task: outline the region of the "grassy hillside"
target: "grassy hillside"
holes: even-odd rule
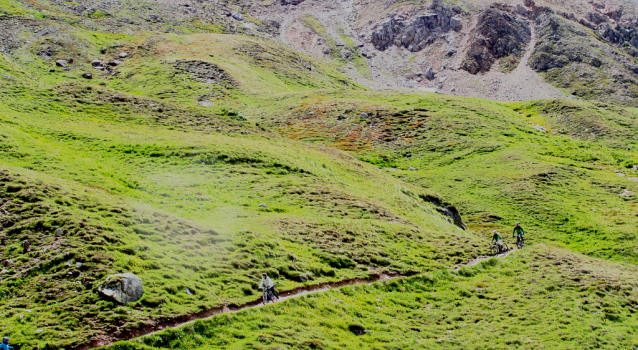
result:
[[[278,136],[249,120],[232,106],[268,91],[288,93],[320,88],[360,88],[319,63],[257,39],[226,36],[141,36],[99,35],[63,26],[67,43],[49,60],[32,54],[45,43],[36,41],[1,56],[0,147],[2,176],[2,232],[8,243],[1,257],[12,261],[2,273],[0,305],[5,307],[5,333],[24,348],[76,346],[90,339],[109,339],[168,318],[255,299],[260,272],[268,271],[285,291],[302,285],[364,277],[380,272],[419,273],[457,264],[481,253],[485,247],[478,237],[455,226],[442,213],[448,204],[435,193],[395,179],[345,153],[329,148],[310,146]],[[145,296],[139,301],[122,307],[99,297],[96,289],[108,274],[132,271],[144,280]],[[125,51],[131,55],[109,73],[94,70],[90,62],[105,46],[107,59]],[[75,59],[64,67],[54,66],[53,61],[61,57]],[[80,77],[86,71],[94,71],[93,80]],[[20,248],[25,239],[31,243],[30,252]],[[214,104],[211,108],[199,104],[204,101]]]
[[[638,189],[636,182],[638,156],[635,150],[638,126],[634,109],[565,100],[546,100],[504,104],[464,98],[436,95],[405,95],[393,93],[363,92],[323,93],[311,92],[301,95],[289,96],[286,100],[290,108],[266,110],[261,123],[272,126],[293,139],[324,144],[354,152],[360,159],[376,165],[388,174],[419,186],[433,189],[460,207],[471,229],[488,234],[493,229],[509,231],[516,220],[529,230],[528,240],[548,239],[557,244],[598,257],[635,262],[637,250],[634,229],[638,223],[635,194]],[[251,112],[254,107],[247,104],[246,109]]]
[[[57,3],[48,8],[0,1],[3,6],[0,70],[0,231],[4,243],[0,284],[5,333],[24,349],[73,347],[94,340],[109,341],[164,320],[256,299],[260,271],[270,272],[282,290],[391,272],[417,276],[391,283],[345,289],[202,323],[116,347],[286,347],[294,348],[391,347],[483,347],[494,340],[480,332],[490,325],[499,336],[498,345],[551,348],[558,336],[565,348],[580,347],[587,331],[588,345],[612,348],[636,346],[634,334],[636,241],[636,109],[560,100],[504,104],[475,99],[426,94],[368,91],[327,65],[260,38],[175,29],[179,23],[147,24],[118,34],[110,30],[125,13],[94,18],[57,12]],[[545,243],[502,262],[491,261],[479,267],[452,273],[444,269],[484,253],[491,229],[509,231],[514,221],[522,221],[529,243]],[[144,298],[125,307],[100,298],[96,289],[109,274],[133,272],[144,280]],[[457,228],[448,214],[459,208],[470,230]],[[562,301],[555,318],[537,306],[550,301]],[[373,332],[359,337],[349,332],[349,326],[360,326]],[[505,314],[493,304],[498,301],[514,311]],[[504,336],[513,323],[516,338]]]
[[[506,349],[510,348],[533,349],[631,349],[638,345],[636,334],[636,270],[634,265],[613,264],[537,244],[534,248],[513,254],[505,259],[491,259],[477,266],[454,271],[449,270],[388,282],[337,289],[231,315],[221,315],[180,328],[145,337],[137,341],[122,342],[106,348],[115,350],[188,348],[199,349],[345,349]]]

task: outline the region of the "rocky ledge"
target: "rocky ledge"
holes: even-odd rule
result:
[[[528,45],[531,38],[531,30],[527,21],[493,7],[484,11],[479,17],[477,26],[471,33],[472,42],[466,56],[461,68],[473,74],[489,71],[496,60],[502,58],[509,56],[516,58],[520,58],[526,46]]]
[[[418,52],[433,42],[440,37],[451,31],[460,31],[462,28],[462,22],[460,18],[456,16],[462,13],[461,7],[450,7],[445,5],[439,0],[435,0],[432,5],[425,14],[418,15],[410,19],[405,16],[393,17],[380,24],[372,33],[371,38],[372,43],[377,50],[383,51],[393,45],[405,48],[412,52]]]

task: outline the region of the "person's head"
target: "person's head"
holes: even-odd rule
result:
[[[497,230],[493,230],[493,234],[497,234]]]
[[[518,222],[517,221],[515,225],[518,226],[519,226],[520,223]]]
[[[8,337],[4,337],[3,339],[3,343],[8,344],[9,342],[9,338]]]
[[[267,275],[268,274],[264,272],[263,274],[262,272],[262,278],[264,278],[264,279],[268,277]]]

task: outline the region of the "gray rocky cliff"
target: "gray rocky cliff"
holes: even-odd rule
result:
[[[512,14],[500,10],[496,8],[489,8],[479,16],[477,27],[470,34],[472,38],[471,44],[461,68],[473,74],[489,71],[496,60],[508,56],[520,57],[531,38],[531,30],[529,24],[523,19],[519,18]]]
[[[435,0],[427,13],[415,16],[410,19],[405,17],[391,18],[382,23],[372,32],[371,39],[372,43],[377,50],[384,51],[393,45],[405,48],[412,52],[418,52],[433,42],[440,37],[451,31],[458,31],[462,29],[462,20],[456,16],[461,13],[461,8],[453,8],[445,5],[439,0]]]

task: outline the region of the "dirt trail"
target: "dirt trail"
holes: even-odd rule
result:
[[[464,267],[467,267],[476,265],[483,261],[487,260],[493,257],[499,258],[503,258],[506,257],[517,250],[518,249],[511,249],[503,253],[499,254],[495,256],[484,256],[478,257],[464,264],[458,265],[453,267],[453,270],[456,271]]]
[[[129,340],[135,338],[154,334],[162,331],[168,328],[177,328],[194,322],[198,320],[207,319],[217,315],[237,312],[252,308],[263,307],[260,297],[259,299],[241,305],[231,304],[222,306],[197,313],[169,318],[162,318],[158,319],[152,324],[148,324],[144,327],[132,330],[126,333],[122,334],[107,336],[97,339],[92,340],[90,343],[76,347],[74,350],[85,350],[108,345],[121,340]],[[367,279],[359,278],[300,287],[287,291],[280,292],[280,297],[279,302],[289,299],[311,294],[325,292],[331,289],[340,287],[378,282],[391,280],[408,276],[398,273],[390,273],[386,274],[376,274]],[[456,271],[463,267],[473,266],[485,260],[492,258],[492,256],[482,256],[471,260],[464,264],[454,266],[452,269]],[[506,257],[515,250],[511,250],[495,257],[502,258]]]

